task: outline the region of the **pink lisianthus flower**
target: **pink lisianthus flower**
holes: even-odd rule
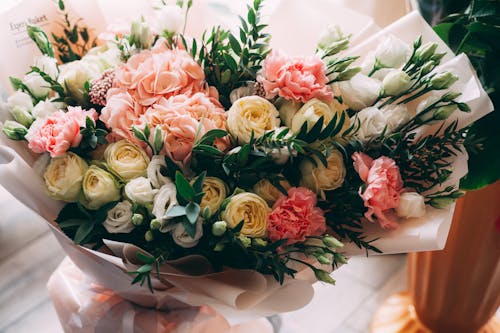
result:
[[[290,57],[278,51],[272,51],[266,58],[263,63],[263,68],[262,75],[258,76],[258,81],[263,85],[267,98],[272,98],[279,96],[292,101],[304,103],[314,98],[317,98],[329,103],[333,100],[333,94],[331,88],[327,85],[328,81],[326,74],[326,67],[320,57],[316,56],[308,57]]]
[[[36,153],[40,153],[49,152],[52,157],[60,156],[66,152],[72,147],[76,147],[80,144],[82,137],[80,131],[81,127],[85,127],[87,116],[95,122],[98,117],[97,112],[93,109],[85,111],[80,107],[69,107],[67,112],[60,110],[53,113],[47,117],[37,119],[30,128],[26,136],[29,148]]]
[[[393,159],[383,156],[375,160],[363,153],[353,153],[354,168],[366,185],[365,189],[360,189],[359,193],[365,205],[368,209],[364,216],[373,223],[373,216],[376,217],[382,228],[387,229],[394,229],[398,227],[397,222],[391,220],[385,215],[389,210],[397,208],[400,196],[403,186],[402,178],[398,167]]]
[[[288,239],[287,244],[292,244],[305,241],[308,236],[320,236],[326,232],[326,225],[324,213],[320,208],[316,207],[317,201],[316,194],[308,189],[301,187],[294,187],[289,190],[287,196],[281,196],[274,205],[268,217],[268,223],[267,227],[269,239],[274,242],[283,239]]]
[[[189,162],[193,145],[197,135],[200,137],[210,130],[215,129],[226,129],[226,114],[224,110],[218,102],[202,93],[196,93],[192,96],[182,95],[173,96],[168,99],[162,98],[145,112],[140,121],[143,128],[147,123],[150,128],[154,128],[159,125],[165,134],[165,153],[175,161],[180,162],[185,165]],[[229,142],[226,140],[219,140],[215,142],[219,149],[224,150],[228,147]]]

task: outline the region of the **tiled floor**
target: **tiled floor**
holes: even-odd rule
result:
[[[11,198],[4,189],[0,187],[0,209],[3,213],[0,222],[0,333],[20,333],[29,332],[58,333],[62,331],[45,286],[50,275],[64,257],[64,253],[48,230],[44,222]],[[368,258],[360,257],[352,258],[349,264],[342,267],[332,274],[337,281],[336,286],[320,284],[315,285],[316,296],[310,305],[296,312],[284,314],[281,319],[283,323],[282,333],[299,333],[306,332],[331,333],[368,332],[369,323],[372,315],[379,304],[389,295],[405,288],[405,256],[382,256]]]

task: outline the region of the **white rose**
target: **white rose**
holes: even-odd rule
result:
[[[387,129],[389,133],[392,133],[400,127],[406,123],[413,117],[414,113],[409,110],[406,105],[398,104],[400,105],[389,105],[383,108],[382,111],[386,117]]]
[[[257,96],[248,96],[239,99],[233,104],[227,113],[227,127],[230,134],[235,139],[241,144],[245,144],[249,142],[253,132],[255,138],[261,137],[266,131],[277,129],[280,124],[279,114],[274,105],[264,98]]]
[[[120,140],[120,141],[112,143],[107,147],[104,153],[104,158],[109,168],[120,177],[126,181],[142,176],[146,176],[146,170],[150,161],[148,156],[143,149],[133,144],[126,140]]]
[[[316,98],[310,100],[301,107],[293,116],[291,126],[291,130],[295,133],[299,133],[304,123],[307,123],[307,129],[310,130],[318,121],[322,116],[324,119],[323,128],[332,120],[335,113],[327,104]]]
[[[387,124],[387,119],[382,111],[375,107],[368,107],[358,112],[354,117],[353,122],[357,122],[357,118],[360,122],[360,127],[356,135],[362,141],[367,141],[378,135],[382,133],[384,129]]]
[[[60,66],[60,73],[57,81],[66,88],[67,92],[80,104],[84,104],[85,100],[84,96],[85,92],[85,83],[90,82],[101,75],[100,69],[98,65],[81,60],[77,61],[74,61]]]
[[[286,100],[285,99],[279,107],[279,115],[281,120],[285,125],[286,127],[291,128],[292,124],[292,120],[294,116],[302,106],[303,104],[299,102],[295,102]]]
[[[327,159],[327,166],[325,167],[321,161],[315,156],[313,158],[316,163],[316,166],[310,160],[305,160],[301,163],[300,167],[301,175],[302,173],[301,185],[308,188],[316,193],[320,193],[323,191],[327,191],[334,190],[342,186],[344,182],[346,171],[342,154],[337,150],[332,150]]]
[[[43,79],[41,75],[35,72],[33,72],[24,76],[23,80],[23,84],[27,87],[34,97],[39,99],[43,99],[47,97],[51,91],[50,84]]]
[[[82,188],[83,188],[84,199],[82,204],[89,209],[95,210],[98,209],[104,205],[111,202],[120,200],[120,190],[113,176],[108,172],[96,166],[93,165],[89,167],[84,176]]]
[[[338,87],[340,90],[343,101],[352,109],[358,111],[372,105],[378,97],[382,86],[381,82],[362,74],[356,74],[351,80],[339,82]]]
[[[46,74],[50,76],[53,80],[56,80],[58,76],[59,72],[56,59],[45,55],[41,55],[41,56],[36,57],[34,62],[34,66],[38,68]]]
[[[68,202],[77,202],[81,192],[83,179],[88,167],[86,162],[76,154],[70,152],[63,155],[51,159],[43,175],[48,195],[57,200]]]
[[[286,164],[291,154],[290,150],[286,147],[282,148],[267,148],[267,147],[262,150],[272,158],[275,164],[282,165]],[[286,127],[280,127],[274,131],[273,139],[276,139],[283,131],[288,130],[288,133],[284,135],[283,139],[289,139],[293,134],[291,130]],[[296,156],[296,152],[292,151],[292,155]]]
[[[406,72],[399,70],[392,70],[387,74],[383,80],[382,84],[384,96],[397,96],[402,93],[408,90],[412,85],[412,80]]]
[[[424,197],[419,194],[415,192],[407,192],[400,195],[398,207],[396,208],[396,212],[399,217],[408,218],[417,218],[422,217],[426,214],[426,210],[425,201]]]
[[[161,187],[158,192],[154,199],[153,203],[152,214],[163,224],[167,220],[165,217],[166,212],[177,204],[177,198],[176,185],[171,181],[169,181]]]
[[[153,188],[150,181],[144,177],[138,177],[128,182],[125,186],[125,193],[127,197],[133,202],[143,205],[145,205],[153,202],[155,196],[158,192],[158,190]]]
[[[157,10],[155,18],[152,25],[156,33],[162,36],[165,32],[169,34],[176,34],[180,33],[183,27],[184,23],[184,16],[181,8],[175,5],[166,5]]]
[[[37,105],[33,108],[32,113],[35,118],[44,118],[49,116],[59,109],[57,104],[55,103],[50,102],[49,100],[44,100],[46,101],[41,101],[37,103]]]
[[[390,35],[379,44],[375,52],[375,57],[379,63],[382,67],[391,68],[398,68],[405,64],[409,58],[411,53],[411,49],[408,45],[398,38],[392,35]]]
[[[132,221],[133,212],[132,209],[132,204],[128,201],[124,201],[119,203],[114,207],[108,211],[107,217],[103,224],[106,230],[110,233],[130,233],[134,228]]]
[[[176,244],[184,248],[191,248],[197,245],[200,239],[203,235],[203,222],[201,218],[199,218],[196,223],[196,230],[194,238],[188,235],[182,223],[178,223],[172,233],[172,238]]]
[[[169,177],[162,175],[167,169],[167,165],[164,156],[158,155],[152,156],[152,158],[147,168],[147,176],[151,183],[153,187],[159,189],[164,185],[171,182]]]

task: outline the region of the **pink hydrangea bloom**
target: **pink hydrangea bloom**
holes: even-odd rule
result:
[[[386,215],[387,211],[395,208],[398,206],[400,194],[403,187],[403,181],[398,167],[393,159],[383,156],[375,160],[363,153],[353,153],[354,167],[360,177],[366,184],[364,191],[360,189],[360,195],[364,201],[365,205],[368,209],[364,216],[373,223],[373,216],[376,217],[382,228],[387,229],[394,229],[398,227],[397,223],[389,219]]]
[[[268,232],[268,236],[271,241],[277,241],[283,239],[288,239],[287,244],[292,244],[305,241],[308,236],[320,236],[326,232],[326,225],[324,213],[320,208],[316,207],[317,201],[316,194],[308,189],[301,187],[293,187],[288,192],[288,196],[283,196],[274,204],[273,209],[269,215],[267,228]]]
[[[80,133],[80,128],[85,126],[87,116],[95,122],[98,116],[96,111],[93,109],[86,111],[79,107],[69,107],[67,112],[59,110],[47,117],[37,119],[32,125],[28,131],[26,137],[30,149],[36,153],[40,153],[49,152],[52,158],[63,154],[68,151],[71,147],[76,147],[80,144],[82,137]]]
[[[224,110],[218,102],[208,97],[203,93],[196,93],[192,96],[182,95],[171,96],[169,99],[163,98],[147,110],[141,118],[142,127],[146,124],[151,128],[160,126],[165,134],[165,153],[175,161],[186,164],[189,160],[194,142],[197,132],[200,137],[210,130],[215,129],[226,129],[226,114]],[[219,140],[216,143],[220,149],[225,150],[228,144],[227,140]]]
[[[320,57],[316,56],[308,57],[291,57],[278,51],[272,51],[266,58],[263,63],[263,71],[257,80],[263,85],[267,98],[272,98],[278,96],[298,102],[306,102],[311,99],[316,98],[320,99],[326,102],[331,102],[333,98],[333,94],[331,88],[327,85],[328,79],[326,75],[326,67]]]
[[[151,50],[145,50],[131,57],[126,63],[121,65],[116,71],[116,75],[114,83],[115,87],[126,88],[139,104],[146,106],[151,106],[163,97],[168,98],[172,96],[182,94],[191,95],[197,92],[204,92],[209,95],[214,93],[213,89],[210,89],[204,80],[205,76],[202,68],[186,51],[178,49],[168,49],[160,42]]]

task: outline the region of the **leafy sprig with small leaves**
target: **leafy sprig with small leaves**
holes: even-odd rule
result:
[[[163,150],[164,144],[164,135],[162,130],[160,126],[156,126],[152,133],[147,123],[142,130],[134,126],[132,127],[132,131],[135,137],[146,144],[150,148],[154,155],[158,155]]]
[[[91,118],[87,116],[86,119],[85,126],[80,128],[80,132],[82,136],[81,143],[75,148],[73,148],[70,150],[81,156],[86,156],[90,153],[96,149],[98,144],[107,144],[106,136],[109,132],[105,129],[106,127],[99,121],[97,121],[97,125]]]

